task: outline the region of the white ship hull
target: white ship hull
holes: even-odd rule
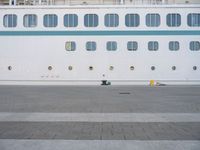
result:
[[[187,24],[187,15],[190,13],[200,13],[200,5],[163,5],[161,6],[69,6],[20,6],[0,7],[0,17],[2,21],[5,14],[16,14],[18,18],[17,28],[5,28],[1,20],[0,27],[0,84],[53,84],[98,84],[103,80],[111,81],[112,84],[145,84],[152,80],[167,84],[200,84],[200,51],[191,51],[189,47],[191,41],[200,41],[200,27],[189,27]],[[161,23],[159,27],[147,27],[145,23],[145,17],[147,13],[159,13],[161,18]],[[140,25],[137,27],[125,27],[124,18],[127,13],[136,13],[140,15]],[[58,18],[58,26],[54,28],[44,28],[42,19],[44,14],[57,14]],[[166,15],[170,13],[177,13],[181,14],[181,27],[168,27],[166,24]],[[67,28],[63,25],[63,16],[66,14],[78,14],[79,22],[77,27]],[[26,14],[36,14],[38,17],[38,26],[33,28],[25,28],[23,25],[23,16]],[[119,27],[104,27],[104,15],[115,13],[119,15]],[[99,23],[98,27],[93,27],[89,28],[84,26],[84,14],[98,14],[99,18]],[[117,51],[106,51],[106,41],[117,41]],[[127,41],[138,41],[138,47],[137,51],[127,51]],[[169,41],[179,41],[181,48],[177,51],[169,51]],[[156,51],[148,51],[148,41],[157,41],[159,44],[159,49]],[[67,41],[76,41],[76,51],[66,51],[65,47]],[[95,41],[97,45],[96,51],[87,51],[85,44],[89,41]],[[175,65],[175,70],[171,69]],[[154,65],[154,70],[151,69]]]

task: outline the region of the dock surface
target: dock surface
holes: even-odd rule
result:
[[[48,150],[65,150],[63,149],[72,150],[93,149],[97,150],[104,149],[112,150],[116,149],[131,150],[163,150],[177,150],[200,150],[200,86],[161,86],[157,87],[141,86],[12,86],[8,86],[0,86],[0,150],[11,150],[15,149],[23,150],[27,149],[34,150]]]

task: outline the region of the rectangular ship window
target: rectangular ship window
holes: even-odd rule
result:
[[[177,27],[181,25],[181,18],[180,14],[168,14],[166,18],[167,25],[170,27]]]
[[[37,25],[37,16],[34,14],[27,14],[25,15],[24,16],[23,22],[24,26],[25,27],[36,27]]]
[[[128,27],[138,27],[140,22],[140,19],[138,14],[126,14],[125,19],[125,25]]]
[[[94,14],[86,14],[84,17],[84,23],[85,27],[97,27],[98,25],[98,15]]]
[[[89,51],[95,51],[96,49],[96,42],[92,41],[88,42],[86,44],[86,50]]]
[[[75,14],[65,14],[64,17],[64,26],[67,27],[77,27],[78,23],[78,16]]]
[[[160,15],[158,14],[147,14],[146,17],[146,25],[149,27],[156,27],[160,26]]]
[[[4,23],[4,27],[16,27],[17,25],[17,15],[13,14],[7,14],[4,16],[3,25]]]
[[[191,41],[190,44],[190,50],[193,51],[199,51],[200,49],[200,42],[198,41]]]
[[[43,21],[43,25],[46,27],[56,27],[58,23],[58,19],[57,15],[53,14],[48,14],[44,15]]]
[[[136,51],[138,48],[138,43],[135,41],[130,41],[127,43],[127,47],[128,51]]]
[[[177,41],[170,41],[169,44],[169,50],[172,51],[178,51],[179,49],[179,42]]]
[[[187,19],[188,26],[193,27],[199,27],[200,25],[200,14],[194,13],[190,13],[192,14],[188,14]]]
[[[151,51],[157,51],[159,47],[159,45],[157,41],[152,41],[148,42],[148,50]]]
[[[106,46],[108,51],[116,51],[117,49],[117,42],[113,41],[108,41],[110,42],[107,42]]]
[[[67,51],[75,51],[76,49],[76,43],[73,41],[68,41],[67,43],[66,41],[65,48]]]
[[[119,24],[119,16],[116,14],[106,14],[104,18],[104,23],[106,27],[117,27]]]

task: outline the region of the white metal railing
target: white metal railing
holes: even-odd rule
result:
[[[167,4],[168,1],[166,0],[132,0],[132,2],[130,3],[135,4],[148,4],[152,5],[159,4]]]
[[[0,5],[122,5],[126,4],[127,5],[140,5],[144,4],[153,5],[172,4],[177,4],[177,1],[175,0],[0,0]],[[194,0],[183,0],[182,4],[183,3],[188,3],[192,4]],[[180,0],[178,3],[180,4]],[[200,1],[199,2],[200,4]]]
[[[22,0],[18,0],[18,3],[15,4],[22,5],[54,5],[60,5],[58,4],[65,5],[119,5],[128,4],[132,5],[145,4],[153,5],[158,4],[166,4],[167,2],[167,0]],[[14,0],[9,0],[12,1],[16,1]]]

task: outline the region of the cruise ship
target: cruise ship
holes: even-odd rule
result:
[[[148,84],[152,82],[164,84],[200,84],[200,0],[94,0],[0,0],[0,84],[62,84],[67,85],[76,84],[104,84],[123,85]]]

